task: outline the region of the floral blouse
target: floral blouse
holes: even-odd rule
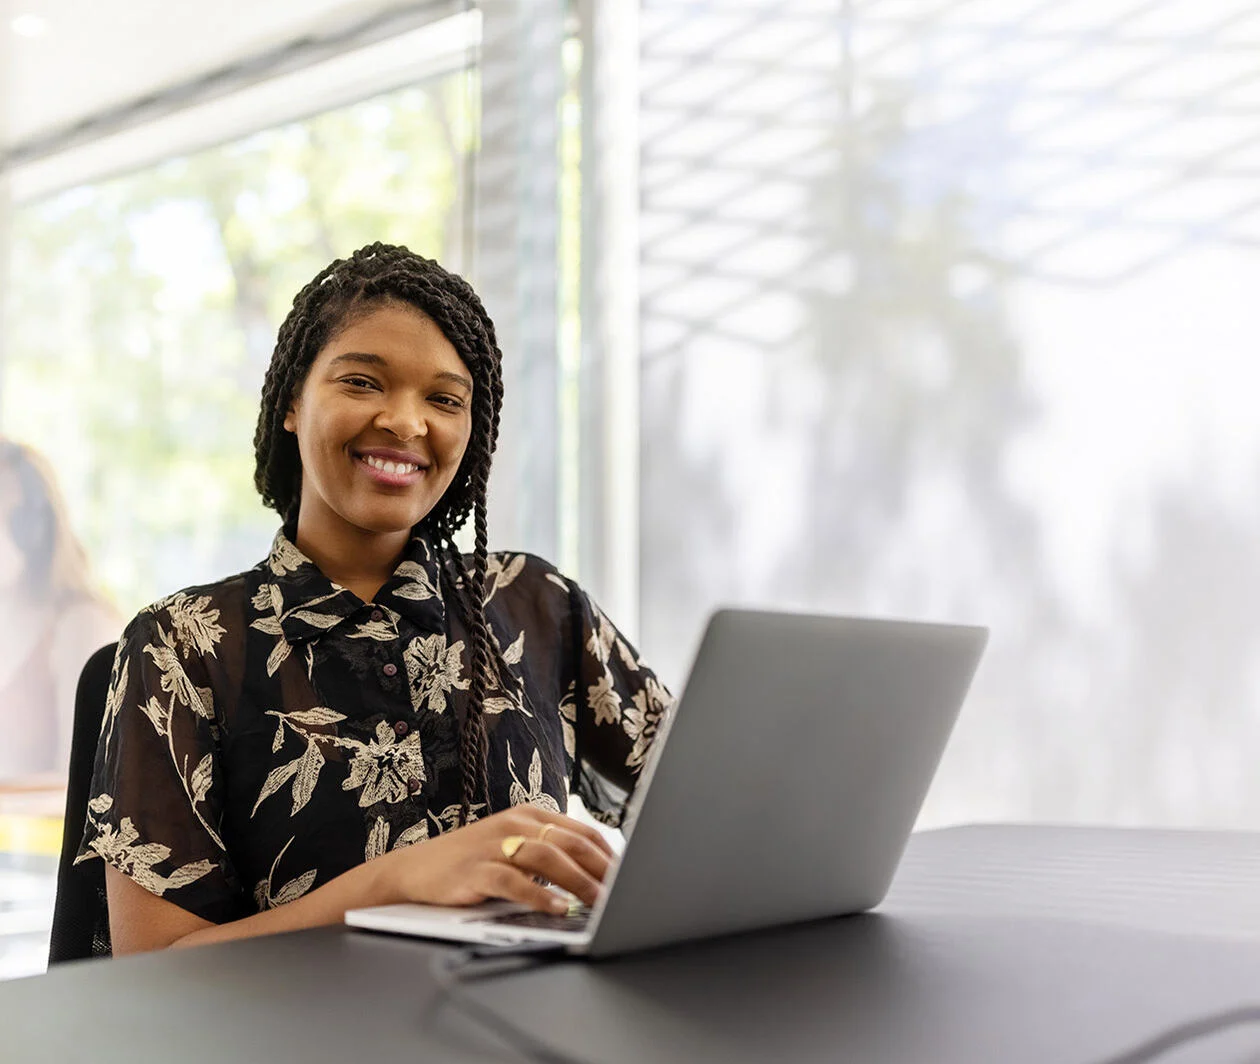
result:
[[[294,900],[365,860],[449,831],[457,825],[461,790],[457,734],[470,683],[470,639],[457,612],[443,602],[437,557],[422,538],[412,538],[398,567],[370,604],[330,581],[281,531],[264,563],[220,583],[184,590],[143,610],[125,630],[115,661],[97,753],[85,834],[77,861],[102,858],[145,888],[217,924]],[[571,788],[601,821],[615,826],[672,698],[587,594],[542,559],[505,553],[491,555],[484,607],[488,623],[518,684],[486,691],[491,812],[526,802],[563,812]]]

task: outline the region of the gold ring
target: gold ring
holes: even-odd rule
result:
[[[544,841],[547,833],[551,830],[555,829],[556,825],[552,823],[547,823],[542,827],[537,836],[537,841]]]
[[[512,861],[519,850],[526,840],[525,836],[517,835],[511,835],[503,838],[500,845],[501,851],[508,861]]]

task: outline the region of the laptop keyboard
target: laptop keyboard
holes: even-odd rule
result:
[[[571,932],[580,932],[584,930],[592,911],[587,907],[581,907],[565,914],[556,914],[533,911],[515,912],[491,918],[486,922],[525,928]]]

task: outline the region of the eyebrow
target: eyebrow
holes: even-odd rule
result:
[[[385,367],[389,364],[386,359],[377,354],[362,352],[345,352],[334,357],[329,364],[329,368],[345,362],[352,362],[380,367]],[[471,393],[473,389],[473,382],[468,377],[452,371],[442,371],[435,375],[437,379],[450,382],[460,386]]]
[[[473,391],[473,383],[468,377],[451,371],[443,371],[436,375],[438,379],[445,380],[458,385],[462,387],[470,393]]]
[[[377,366],[386,366],[386,360],[381,356],[369,353],[347,352],[335,356],[329,364],[330,368],[344,362],[355,362]]]

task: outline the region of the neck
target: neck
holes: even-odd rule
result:
[[[393,573],[410,538],[410,531],[379,533],[343,526],[335,530],[316,528],[306,520],[304,511],[299,514],[295,544],[331,581],[354,592],[366,602],[371,600]]]

